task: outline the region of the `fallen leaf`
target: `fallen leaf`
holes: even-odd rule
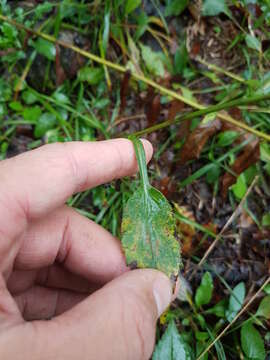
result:
[[[129,83],[131,75],[131,73],[130,71],[126,71],[123,78],[121,85],[120,94],[121,105],[120,106],[120,113],[125,109],[126,105],[126,98],[128,91]]]
[[[231,173],[226,173],[223,177],[221,181],[222,187],[222,195],[224,199],[227,195],[229,187],[235,183],[237,179],[238,174],[239,175],[245,170],[249,167],[257,162],[260,158],[260,144],[258,139],[256,139],[251,142],[245,146],[242,152],[236,159],[232,167],[231,168],[232,172],[236,174],[236,176],[235,176]]]
[[[55,47],[56,51],[55,60],[55,65],[56,81],[56,85],[57,87],[61,85],[65,80],[66,79],[66,75],[64,70],[61,64],[60,53],[60,48],[58,44],[57,43]]]
[[[193,238],[196,234],[196,232],[195,227],[182,221],[178,220],[177,221],[176,225],[177,227],[177,232],[180,234],[182,246],[181,247],[181,251],[184,256],[188,256],[192,253],[193,247]],[[174,203],[178,213],[183,216],[194,222],[196,221],[194,216],[192,212],[188,210],[185,206],[181,206],[176,203]]]
[[[133,138],[133,142],[139,167],[141,179],[141,184],[129,199],[124,207],[122,225],[122,243],[126,258],[127,264],[140,268],[154,268],[162,271],[175,282],[177,278],[181,261],[180,252],[180,244],[174,236],[175,226],[175,222],[171,206],[161,192],[151,186],[148,179],[144,149],[140,140]]]
[[[172,100],[169,104],[169,109],[168,113],[167,120],[172,121],[175,119],[176,115],[184,109],[185,105],[182,101],[176,100]]]
[[[199,157],[204,146],[210,137],[216,133],[221,129],[222,125],[220,120],[216,119],[205,124],[199,125],[193,132],[189,134],[181,150],[179,164],[182,165],[188,161]]]
[[[148,126],[153,126],[156,122],[159,116],[161,111],[160,97],[159,93],[157,96],[156,94],[150,103],[147,107],[146,115],[148,124]]]

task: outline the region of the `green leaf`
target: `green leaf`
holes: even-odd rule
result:
[[[227,5],[225,0],[204,0],[203,4],[202,11],[203,16],[215,16],[220,14],[221,13],[225,13],[226,15],[231,16],[230,10],[229,9]]]
[[[175,73],[180,74],[182,74],[187,64],[188,58],[188,53],[186,47],[186,43],[184,42],[181,44],[176,51],[174,58],[174,65]]]
[[[147,68],[149,72],[156,76],[157,76],[161,77],[165,75],[165,72],[163,62],[161,58],[161,53],[155,52],[148,46],[140,44],[141,50],[141,54]]]
[[[155,360],[191,360],[191,356],[189,351],[188,346],[184,341],[178,331],[173,320],[169,324],[167,329],[162,338],[158,343],[155,349],[152,359]]]
[[[12,110],[20,112],[23,111],[24,108],[22,104],[18,101],[13,101],[9,103],[9,106]]]
[[[185,9],[189,3],[189,0],[168,0],[165,9],[165,16],[177,16],[181,14]]]
[[[137,19],[137,27],[136,31],[134,35],[134,40],[137,41],[145,32],[147,28],[149,19],[146,13],[142,11],[139,15]]]
[[[85,81],[87,82],[91,85],[96,85],[104,79],[104,72],[102,68],[86,67],[82,67],[84,68],[81,68],[78,74],[78,76],[79,80],[83,82]]]
[[[256,315],[256,316],[260,316],[266,318],[266,319],[270,319],[270,295],[269,295],[265,297],[264,298],[261,302],[257,310]]]
[[[26,90],[22,93],[22,97],[24,101],[27,105],[30,105],[34,103],[38,100],[37,96],[31,91],[30,90]]]
[[[253,326],[251,322],[248,322],[241,327],[241,342],[242,348],[245,354],[249,359],[264,360],[265,360],[266,356],[264,345],[264,342],[260,334],[257,329]]]
[[[38,138],[44,136],[46,132],[54,127],[56,123],[56,117],[54,114],[46,112],[47,113],[43,113],[37,122],[34,133],[35,137]]]
[[[49,3],[51,2],[46,1],[43,3],[38,5],[35,9],[35,16],[38,20],[39,19],[43,16],[44,16],[45,13],[51,11],[53,7],[53,4]]]
[[[206,175],[206,179],[209,184],[211,184],[218,180],[220,173],[220,166],[216,165],[218,164],[213,164],[213,167],[208,171]]]
[[[139,0],[128,0],[126,1],[125,10],[125,14],[127,15],[134,11],[141,3],[143,1]]]
[[[270,284],[269,284],[264,287],[264,291],[265,293],[270,295]]]
[[[225,147],[231,145],[239,136],[239,132],[233,131],[226,131],[219,134],[218,137],[217,145],[221,147]]]
[[[34,46],[38,53],[44,56],[48,59],[50,60],[54,60],[56,55],[56,51],[55,46],[53,43],[46,40],[42,38],[38,38],[36,42],[35,41]]]
[[[227,311],[226,312],[226,317],[229,322],[231,322],[237,314],[242,307],[245,297],[245,286],[243,282],[241,282],[234,288],[230,296],[229,302],[229,306]]]
[[[41,108],[38,106],[32,106],[34,107],[25,108],[22,114],[25,120],[31,122],[37,122],[41,115]]]
[[[212,314],[218,317],[223,318],[225,317],[226,301],[224,298],[223,300],[219,301],[215,306],[209,309],[204,313],[208,314]]]
[[[236,197],[236,198],[241,199],[244,197],[247,191],[247,186],[245,177],[244,172],[237,177],[237,180],[235,184],[231,186],[231,188],[233,192]]]
[[[195,297],[195,302],[198,308],[199,306],[208,304],[211,300],[213,291],[213,282],[211,274],[208,272],[206,272],[203,277],[200,285],[196,292]]]
[[[68,97],[63,93],[57,91],[53,93],[52,97],[56,100],[57,100],[57,102],[62,104],[66,104],[70,103],[70,101]]]
[[[268,214],[264,214],[262,220],[262,226],[266,227],[270,227],[270,213],[266,213]]]
[[[245,40],[248,47],[252,49],[256,50],[260,52],[261,50],[261,43],[256,37],[249,34],[248,34],[245,36]]]
[[[139,268],[154,268],[164,272],[169,277],[174,280],[178,275],[180,264],[180,247],[179,242],[174,238],[175,222],[171,206],[161,192],[151,186],[148,179],[144,149],[140,139],[132,138],[140,171],[141,183],[138,188],[129,199],[124,207],[122,225],[122,243],[128,265],[134,264]]]
[[[270,162],[270,147],[268,143],[266,142],[262,142],[260,145],[260,160],[266,162],[266,163]]]

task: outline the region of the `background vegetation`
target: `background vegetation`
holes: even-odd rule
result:
[[[93,141],[134,134],[148,137],[155,147],[155,153],[150,166],[151,183],[161,191],[173,205],[177,224],[176,234],[182,242],[183,264],[180,293],[171,308],[161,317],[157,332],[157,345],[153,359],[266,359],[270,352],[270,277],[270,186],[270,112],[269,108],[270,88],[270,0],[254,0],[165,0],[23,1],[2,1],[0,7],[0,157],[2,159],[47,143],[76,140]],[[119,236],[123,204],[127,201],[137,183],[126,179],[72,196],[68,204]]]

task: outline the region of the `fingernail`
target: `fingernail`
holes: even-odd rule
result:
[[[160,275],[155,281],[153,285],[153,294],[156,304],[158,312],[158,316],[160,317],[163,312],[167,309],[172,300],[172,286],[170,280],[164,275]]]

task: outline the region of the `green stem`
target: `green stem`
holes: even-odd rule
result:
[[[143,145],[141,141],[141,140],[134,136],[130,136],[129,138],[132,142],[134,146],[136,156],[138,164],[140,175],[141,184],[142,184],[144,192],[145,195],[148,196],[148,190],[150,186],[147,170],[145,153]]]
[[[148,134],[153,132],[164,128],[173,124],[176,124],[182,121],[186,120],[190,120],[194,118],[202,116],[237,106],[241,106],[266,100],[270,100],[270,93],[265,95],[258,95],[251,97],[233,100],[225,103],[214,105],[204,109],[191,112],[185,114],[177,117],[174,119],[165,121],[151,127],[144,129],[133,134],[135,136],[140,136],[144,134]],[[256,135],[270,141],[270,136],[250,127],[243,123],[238,122],[231,118],[230,122],[236,126]],[[220,117],[220,113],[216,116]]]

